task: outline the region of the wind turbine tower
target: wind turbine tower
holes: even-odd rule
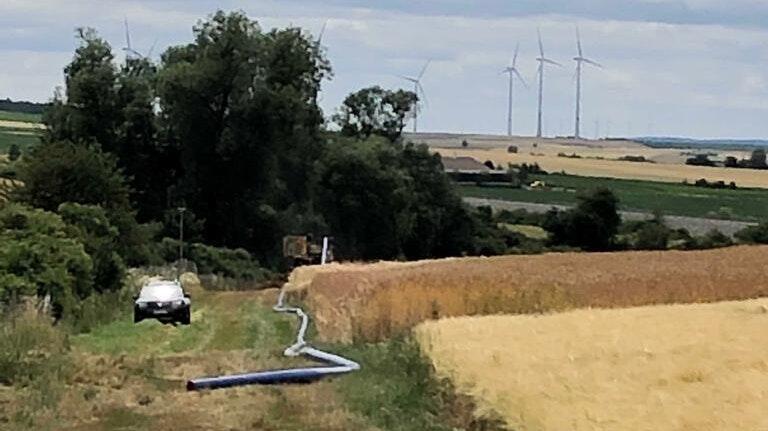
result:
[[[562,65],[553,60],[549,59],[545,57],[543,45],[540,32],[537,28],[540,56],[536,59],[539,63],[538,70],[539,85],[538,92],[538,110],[537,133],[537,137],[542,137],[542,128],[543,106],[543,92],[544,80],[545,64],[550,64],[562,67]]]
[[[421,84],[421,80],[429,65],[431,60],[427,60],[427,61],[420,72],[415,78],[401,75],[400,77],[414,84],[414,92],[418,98],[414,107],[413,128],[413,132],[416,133],[417,131],[417,126],[419,106],[419,100],[423,97],[426,102],[426,95],[424,90]]]
[[[573,59],[576,63],[576,92],[575,115],[575,128],[574,139],[580,139],[581,108],[581,86],[582,64],[585,63],[599,68],[603,68],[600,64],[583,56],[582,46],[581,43],[579,30],[577,26],[576,30],[578,55]]]
[[[512,137],[513,111],[513,99],[514,79],[516,75],[526,88],[528,86],[516,67],[516,61],[518,57],[519,49],[519,42],[516,47],[515,52],[510,65],[501,72],[509,75],[508,103],[507,126],[507,135]]]

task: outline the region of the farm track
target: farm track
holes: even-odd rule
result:
[[[270,310],[277,297],[277,290],[238,292],[206,292],[198,289],[193,292],[193,325],[175,327],[148,320],[135,325],[128,320],[120,320],[72,339],[73,374],[61,389],[63,396],[56,412],[40,416],[36,429],[65,429],[85,431],[110,430],[254,430],[315,429],[319,430],[372,429],[363,419],[349,412],[340,400],[335,380],[323,381],[310,385],[270,387],[254,386],[215,391],[187,392],[185,385],[189,378],[306,365],[306,359],[283,358],[282,351],[295,337],[295,317],[278,315]],[[0,406],[12,406],[22,398],[0,391]],[[0,412],[0,429],[4,429],[2,412]]]
[[[693,235],[704,235],[715,228],[724,234],[732,237],[737,232],[749,226],[754,226],[758,223],[729,220],[665,215],[664,220],[669,227],[675,229],[685,228]],[[483,206],[489,206],[495,210],[524,210],[535,213],[545,213],[553,207],[564,211],[572,207],[564,205],[509,201],[497,199],[492,199],[469,197],[463,197],[464,202],[476,207]],[[647,220],[653,218],[653,214],[639,211],[618,211],[624,220],[633,221]]]

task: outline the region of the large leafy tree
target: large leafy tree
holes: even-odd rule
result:
[[[378,86],[372,86],[358,91],[347,96],[338,112],[334,117],[334,121],[341,127],[341,133],[347,136],[353,136],[363,139],[376,135],[384,137],[393,142],[399,139],[408,117],[412,115],[418,99],[414,92],[401,90],[394,91],[382,89]]]
[[[310,184],[313,180],[312,164],[322,151],[319,132],[323,119],[316,102],[321,80],[331,71],[315,41],[293,28],[263,33],[257,23],[238,12],[228,14],[219,12],[194,28],[195,38],[193,43],[168,49],[163,55],[159,83],[163,119],[172,137],[179,145],[181,164],[180,180],[171,197],[171,202],[185,205],[200,219],[206,220],[202,237],[214,244],[248,248],[264,259],[274,259],[282,232],[296,219],[285,215],[311,212]]]
[[[178,168],[175,148],[158,139],[158,127],[154,108],[156,67],[146,58],[128,58],[122,67],[116,66],[110,45],[92,29],[78,29],[77,37],[80,45],[76,50],[73,60],[64,69],[66,86],[64,94],[56,93],[52,106],[44,114],[44,121],[47,126],[47,142],[68,141],[84,145],[99,145],[102,150],[115,155],[118,165],[127,173],[134,192],[132,198],[137,202],[140,218],[144,220],[159,217],[164,208],[167,187],[172,184]]]
[[[439,155],[431,155],[425,146],[391,144],[380,137],[363,140],[340,138],[331,143],[319,163],[319,183],[320,209],[338,243],[342,256],[349,258],[380,259],[403,258],[414,259],[475,253],[476,222],[453,189],[443,170]]]

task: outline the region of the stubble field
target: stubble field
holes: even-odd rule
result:
[[[412,141],[426,144],[434,151],[445,157],[471,157],[481,162],[490,160],[499,165],[530,163],[537,163],[548,172],[565,172],[572,175],[668,182],[694,181],[701,178],[713,181],[735,182],[740,187],[768,188],[768,170],[738,169],[684,165],[686,158],[690,157],[690,150],[670,148],[652,148],[633,141],[594,141],[551,138],[514,137],[475,135],[426,134],[406,135]],[[719,159],[730,155],[739,159],[748,157],[748,152],[716,150]],[[642,156],[655,163],[628,162],[616,160],[624,156]],[[580,158],[557,157],[559,153],[577,154]],[[514,154],[506,152],[509,145],[518,146],[518,152]],[[461,145],[462,140],[467,140],[468,144],[466,148]]]

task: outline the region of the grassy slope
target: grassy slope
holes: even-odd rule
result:
[[[555,190],[530,190],[493,187],[461,186],[459,189],[462,195],[466,196],[527,202],[570,205],[576,203],[576,192],[597,187],[606,187],[614,191],[620,200],[622,209],[630,210],[653,211],[658,210],[665,214],[697,217],[730,218],[737,220],[756,221],[768,218],[768,190],[756,189],[719,190],[695,187],[685,185],[646,181],[597,178],[555,174],[534,177],[545,182]]]
[[[453,410],[468,412],[471,406],[457,402],[448,387],[433,380],[430,368],[412,341],[394,340],[385,343],[349,346],[324,346],[359,360],[364,369],[355,374],[304,386],[249,387],[197,393],[186,392],[184,385],[186,380],[193,377],[296,366],[307,362],[302,359],[289,359],[282,356],[282,351],[295,337],[295,317],[274,313],[270,306],[275,300],[275,291],[265,292],[199,292],[193,296],[193,325],[175,327],[147,320],[135,326],[127,316],[87,334],[70,337],[75,366],[66,384],[53,382],[63,395],[54,415],[41,415],[33,425],[34,429],[119,430],[183,429],[378,430],[450,430],[457,426],[466,427]],[[23,402],[23,395],[11,397],[11,402]],[[4,420],[0,413],[0,430]],[[4,395],[0,390],[0,406]]]

